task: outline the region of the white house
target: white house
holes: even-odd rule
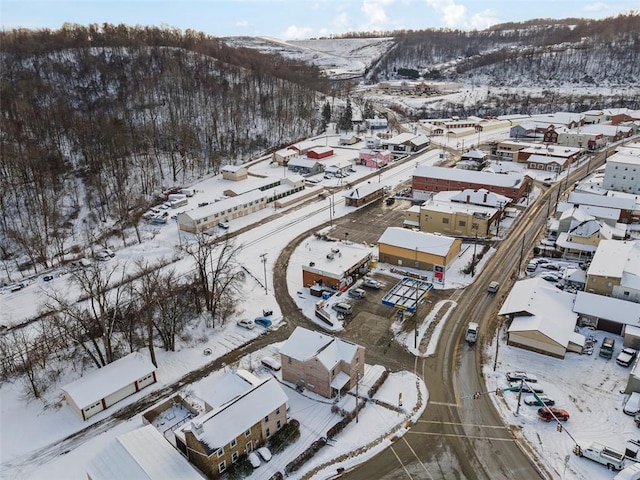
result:
[[[635,155],[624,153],[617,153],[608,158],[606,165],[603,186],[605,189],[625,192],[637,195],[640,194],[640,154]]]
[[[108,408],[114,404],[150,385],[157,381],[155,372],[156,368],[147,356],[138,352],[134,352],[97,370],[91,372],[79,379],[62,387],[65,399],[70,407],[84,420]]]

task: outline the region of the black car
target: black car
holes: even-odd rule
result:
[[[386,205],[389,206],[394,204],[395,202],[395,197],[388,197],[386,200]]]
[[[522,393],[532,393],[534,392],[538,394],[544,393],[543,388],[537,385],[533,385],[522,382]],[[509,386],[511,390],[516,392],[520,391],[521,382],[512,382]]]

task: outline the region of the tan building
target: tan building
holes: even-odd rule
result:
[[[272,155],[272,161],[282,166],[282,165],[286,166],[289,160],[299,157],[300,153],[296,150],[287,148],[276,151]]]
[[[379,260],[389,264],[424,270],[429,270],[436,266],[442,266],[446,269],[455,259],[461,249],[461,240],[447,236],[414,231],[397,227],[391,227],[386,229],[378,241],[379,251]]]
[[[210,479],[217,478],[243,455],[249,453],[265,443],[267,439],[287,423],[287,404],[288,398],[275,378],[270,377],[265,380],[260,380],[230,401],[196,417],[175,431],[176,444],[178,449],[200,470]]]
[[[345,393],[355,387],[357,382],[364,376],[365,348],[354,343],[300,327],[297,327],[289,338],[282,346],[280,351],[283,381],[302,387],[327,398],[331,398]]]
[[[499,234],[499,223],[504,208],[511,203],[511,198],[496,194],[485,189],[474,190],[468,189],[461,191],[446,191],[435,194],[432,199],[419,206],[412,206],[405,213],[404,227],[409,228],[417,228],[421,231],[431,233],[439,233],[447,235],[486,237]]]
[[[640,301],[640,289],[637,284],[640,277],[640,243],[636,241],[601,240],[587,272],[586,292],[615,297],[625,300]]]
[[[235,181],[245,180],[248,176],[248,172],[246,167],[239,165],[227,165],[221,168],[221,172],[222,170],[223,179]]]
[[[575,331],[577,319],[577,314],[572,311],[575,295],[560,290],[544,280],[538,277],[516,282],[501,307],[499,314],[508,317],[507,344],[559,358],[564,358],[567,352],[581,353],[585,343],[585,337]]]

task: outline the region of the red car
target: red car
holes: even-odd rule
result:
[[[537,413],[540,419],[548,422],[555,420],[554,417],[562,421],[567,421],[570,417],[569,413],[564,409],[548,407],[540,407]]]

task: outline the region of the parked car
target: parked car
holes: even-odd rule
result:
[[[115,257],[115,253],[111,250],[108,248],[104,248],[103,250],[105,254],[112,258]]]
[[[244,328],[251,330],[251,329],[255,328],[255,324],[252,320],[248,319],[242,319],[237,321],[237,325]]]
[[[258,468],[261,464],[260,460],[258,456],[255,452],[251,452],[248,456],[248,459],[251,465],[254,469]]]
[[[336,311],[345,315],[350,315],[352,312],[352,308],[350,304],[345,302],[340,302],[332,305],[332,308]]]
[[[532,393],[541,394],[545,392],[542,387],[538,385],[526,383],[522,383],[522,393]],[[520,391],[521,383],[519,382],[512,382],[509,384],[509,388],[516,392]]]
[[[254,323],[264,328],[269,328],[272,324],[271,320],[263,316],[254,319]]]
[[[395,202],[395,197],[388,197],[385,202],[387,206],[390,206],[394,204]]]
[[[382,285],[378,281],[371,278],[365,278],[363,282],[363,286],[374,289],[380,289]]]
[[[281,368],[281,363],[276,360],[272,357],[263,357],[261,360],[261,364],[265,367],[271,370],[275,371],[279,371]]]
[[[552,283],[555,283],[559,281],[559,276],[553,273],[544,273],[539,276],[539,278]]]
[[[555,264],[551,263],[539,264],[540,268],[548,270],[558,271],[562,268],[561,267]]]
[[[97,251],[94,253],[94,257],[98,260],[102,261],[106,261],[110,259],[111,257],[107,252],[100,250],[101,251]]]
[[[627,347],[626,346],[616,358],[616,362],[620,365],[624,367],[629,367],[633,362],[638,354],[637,350]]]
[[[491,293],[496,293],[498,290],[500,285],[497,281],[493,281],[489,283],[488,292]]]
[[[50,281],[55,277],[52,275],[45,275],[44,277],[43,275],[43,280],[46,282]]]
[[[532,395],[525,397],[523,401],[526,405],[533,406],[538,406],[542,405],[547,406],[551,406],[555,405],[555,401],[551,398],[545,395],[539,395],[537,400],[535,396]]]
[[[227,222],[220,222],[218,225],[221,229],[228,230],[230,227],[229,223]]]
[[[348,291],[349,296],[353,298],[364,298],[366,294],[366,293],[363,289],[359,288],[353,288]]]
[[[552,407],[540,407],[537,413],[539,418],[547,422],[555,420],[555,418],[562,421],[567,421],[570,417],[569,413],[566,410]]]
[[[261,447],[256,450],[256,451],[265,462],[269,462],[271,460],[272,456],[271,452],[270,451],[267,447]]]
[[[531,274],[535,272],[537,268],[537,263],[531,262],[527,265],[526,270],[526,272]]]
[[[523,371],[511,371],[506,373],[507,380],[511,382],[512,381],[518,381],[523,380],[530,383],[534,383],[538,381],[537,376],[529,374]]]

